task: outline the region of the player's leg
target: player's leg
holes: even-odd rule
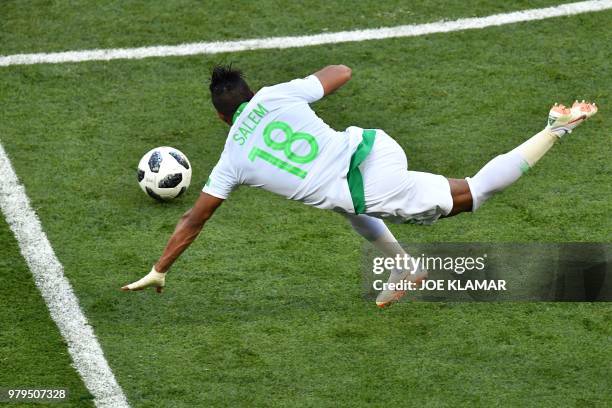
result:
[[[409,256],[401,246],[383,220],[363,214],[344,214],[351,224],[354,230],[364,238],[370,242],[381,252],[387,257],[394,258],[399,255],[400,257]],[[426,277],[426,272],[421,270],[411,273],[411,269],[404,269],[400,270],[393,270],[390,275],[387,283],[395,283],[412,280],[418,282]],[[379,307],[384,307],[404,296],[405,291],[398,291],[382,290],[377,297],[376,302]]]
[[[545,129],[538,133],[510,152],[498,156],[489,162],[473,177],[465,180],[457,179],[449,179],[453,201],[453,209],[447,216],[455,215],[461,212],[474,211],[479,208],[482,204],[494,194],[508,187],[520,178],[522,174],[535,165],[554,144],[560,138],[571,131],[582,122],[592,116],[598,111],[595,104],[575,101],[571,109],[561,105],[554,105],[549,114],[548,124]]]
[[[365,239],[370,242],[387,257],[393,257],[398,254],[402,256],[406,253],[405,252],[396,239],[383,220],[363,214],[344,214],[355,231]]]
[[[468,183],[465,179],[448,179],[453,203],[451,212],[446,215],[442,215],[441,218],[453,216],[462,212],[467,212],[472,211],[473,203],[472,193]]]

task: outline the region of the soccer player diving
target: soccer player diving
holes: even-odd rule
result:
[[[387,256],[394,257],[405,252],[382,220],[398,223],[431,224],[437,220],[477,209],[493,195],[514,183],[546,153],[555,143],[597,112],[596,104],[576,101],[571,107],[555,104],[550,111],[546,127],[514,149],[494,158],[472,177],[454,179],[434,174],[408,170],[406,154],[395,140],[380,129],[364,129],[352,126],[343,131],[336,131],[319,118],[309,105],[337,90],[351,79],[351,69],[343,65],[330,65],[305,78],[262,88],[257,92],[252,91],[240,72],[229,66],[218,66],[213,69],[209,87],[213,104],[220,119],[230,126],[223,152],[194,206],[181,217],[163,253],[148,275],[121,288],[127,292],[154,286],[159,293],[164,289],[166,272],[186,248],[196,239],[206,222],[234,189],[241,185],[258,187],[317,208],[335,211],[346,217],[356,231]],[[389,281],[412,280],[416,282],[426,278],[426,270],[392,272]],[[383,307],[399,299],[405,292],[385,290],[378,294],[376,305]]]

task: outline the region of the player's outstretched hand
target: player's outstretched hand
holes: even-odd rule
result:
[[[123,291],[135,291],[142,290],[149,287],[154,287],[159,294],[163,291],[165,284],[165,273],[160,273],[155,270],[154,266],[151,271],[145,276],[139,280],[124,286],[120,289]]]

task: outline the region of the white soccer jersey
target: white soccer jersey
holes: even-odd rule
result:
[[[203,191],[218,198],[226,199],[232,190],[242,184],[262,188],[290,199],[323,209],[333,209],[353,213],[354,209],[347,182],[347,174],[351,157],[362,140],[362,128],[350,127],[344,132],[335,131],[316,115],[309,105],[325,96],[322,85],[316,76],[312,75],[304,79],[299,79],[261,89],[246,105],[242,105],[236,114],[220,159],[212,171]]]

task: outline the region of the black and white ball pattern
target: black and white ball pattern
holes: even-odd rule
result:
[[[151,197],[160,201],[164,201],[179,197],[184,193],[189,186],[191,181],[192,169],[189,161],[185,155],[175,148],[163,146],[155,148],[146,153],[139,162],[137,174],[138,183],[143,191]]]

